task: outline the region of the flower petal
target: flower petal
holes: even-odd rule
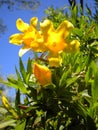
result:
[[[16,25],[17,29],[22,32],[24,32],[28,30],[29,26],[29,24],[25,23],[20,17],[18,20],[17,18]]]
[[[36,27],[38,22],[38,18],[36,17],[34,17],[30,19],[30,24],[31,26],[35,26]]]
[[[56,31],[58,33],[59,33],[65,38],[68,36],[71,30],[72,28],[73,30],[73,26],[74,27],[72,23],[66,20],[62,22],[58,27]]]
[[[49,51],[53,53],[58,53],[63,50],[66,46],[65,40],[60,36],[59,35],[52,32],[51,33],[49,38],[48,36],[46,43],[45,44]]]
[[[23,34],[14,34],[10,36],[9,41],[11,43],[17,45],[21,45],[23,42],[22,37],[23,39]]]
[[[25,46],[19,50],[19,57],[22,57],[25,53],[31,49],[32,48],[29,48]]]
[[[40,28],[43,34],[47,34],[51,31],[54,31],[53,23],[49,20],[47,19],[42,22],[40,22]]]

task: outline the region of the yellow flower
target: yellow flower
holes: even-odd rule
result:
[[[49,70],[50,69],[45,66],[40,65],[36,63],[34,65],[33,72],[35,76],[35,77],[39,83],[43,86],[51,83],[52,81],[51,71]]]
[[[40,51],[42,52],[44,51],[44,47],[42,43],[43,43],[43,37],[40,31],[37,31],[36,27],[37,25],[38,19],[36,17],[32,17],[34,18],[31,18],[30,23],[30,25],[26,23],[21,19],[19,18],[16,22],[16,26],[18,30],[22,32],[23,33],[20,33],[14,34],[10,36],[9,42],[13,44],[19,45],[23,44],[25,46],[23,46],[21,50],[20,48],[19,55],[20,56],[21,56],[30,49],[32,49],[32,50],[40,52]]]
[[[64,50],[66,48],[67,44],[65,41],[66,37],[69,35],[70,31],[73,27],[73,26],[70,22],[66,20],[62,22],[56,30],[54,29],[53,24],[50,20],[44,20],[44,22],[42,23],[40,23],[40,27],[43,35],[46,48],[48,48],[48,52],[49,51],[52,53],[59,53],[59,52]]]

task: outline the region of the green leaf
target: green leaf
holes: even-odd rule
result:
[[[96,65],[94,61],[92,61],[88,68],[88,69],[85,75],[85,80],[87,84],[92,81],[93,81],[92,76],[93,78],[95,71],[96,73]]]
[[[71,71],[70,68],[68,70],[64,72],[60,80],[60,82],[59,86],[62,87],[65,85],[66,85],[67,78],[69,77]]]
[[[17,77],[19,81],[22,81],[20,74],[18,71],[19,70],[15,67]]]
[[[15,109],[16,107],[18,114],[20,111],[20,110],[18,106],[20,103],[20,90],[18,89],[16,93],[15,104]]]
[[[10,87],[14,87],[15,89],[19,89],[20,91],[24,93],[28,93],[27,89],[26,88],[26,87],[22,81],[20,81],[10,78],[8,78],[8,83],[7,81],[3,81],[4,84]]]
[[[2,121],[0,123],[0,129],[3,128],[8,127],[6,126],[11,126],[12,124],[16,122],[16,120],[10,119],[12,120]]]
[[[0,114],[6,114],[7,112],[8,111],[4,108],[0,106]]]
[[[72,32],[76,35],[80,37],[84,36],[83,35],[83,30],[79,28],[80,29],[76,28],[75,29],[74,28]]]
[[[90,67],[89,67],[85,75],[85,80],[87,85],[88,84],[91,78],[93,73],[93,69]]]
[[[67,87],[74,83],[74,81],[75,83],[78,78],[78,76],[73,76],[75,77],[69,78],[67,80],[66,87]]]
[[[31,74],[29,72],[26,76],[26,77],[25,81],[28,86],[29,82]]]
[[[36,88],[30,87],[30,85],[28,89],[27,89],[29,92],[29,96],[33,98],[35,101],[37,97],[37,92]]]
[[[72,10],[71,14],[72,12],[72,22],[75,26],[76,22],[78,13],[78,7],[76,5]]]
[[[85,108],[85,106],[78,101],[79,102],[76,102],[73,104],[76,112],[80,115],[82,115],[86,120],[86,118],[88,114],[88,112]]]
[[[36,118],[34,122],[34,125],[36,125],[41,122],[41,116],[39,116],[37,117]]]
[[[96,69],[96,72],[94,74],[94,80],[92,84],[92,93],[93,101],[96,102],[97,102],[98,98],[98,69]]]
[[[20,58],[19,62],[20,66],[20,71],[24,82],[26,83],[26,73],[24,65],[21,58]]]
[[[96,102],[93,104],[93,107],[91,108],[96,109],[97,108],[97,110],[98,110],[98,102]],[[97,111],[98,112],[98,111]]]
[[[32,73],[32,63],[29,57],[27,65],[27,73]]]
[[[23,121],[19,121],[19,122],[15,128],[15,130],[24,130],[26,125],[26,120],[21,120]]]

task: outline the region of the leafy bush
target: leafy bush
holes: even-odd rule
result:
[[[19,56],[21,56],[29,50],[31,49],[35,55],[33,59],[28,58],[27,66],[25,66],[21,58],[19,58],[19,65],[20,69],[15,68],[16,70],[16,77],[12,78],[8,77],[7,81],[1,81],[6,85],[14,88],[17,90],[16,94],[16,98],[13,106],[8,102],[7,98],[3,96],[2,99],[3,104],[0,108],[0,113],[1,111],[3,115],[3,119],[0,124],[0,128],[20,130],[80,130],[96,130],[98,127],[98,66],[97,62],[98,50],[98,27],[96,22],[91,18],[89,14],[85,16],[78,12],[76,6],[72,11],[70,8],[70,15],[64,11],[60,11],[54,10],[52,7],[46,10],[48,21],[45,17],[40,24],[40,30],[36,28],[38,19],[35,17],[31,18],[29,25],[20,19],[17,20],[16,23],[18,30],[22,32],[22,33],[11,35],[10,39],[10,43],[18,45],[23,44],[23,46],[19,52]],[[24,94],[24,98],[20,97]]]

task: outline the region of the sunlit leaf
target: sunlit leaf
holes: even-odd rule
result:
[[[25,128],[26,122],[25,118],[24,120],[20,121],[18,121],[20,122],[16,125],[15,130],[24,130]]]
[[[17,68],[15,66],[16,73],[18,80],[22,81],[20,80],[22,80],[19,72]]]
[[[67,82],[66,84],[66,88],[67,87],[76,82],[78,78],[78,76],[75,76],[71,78],[68,78],[66,82]]]
[[[1,107],[0,108],[0,114],[6,114],[7,112],[7,110],[5,108]]]
[[[10,87],[12,87],[18,89],[22,92],[24,93],[28,93],[28,92],[24,83],[20,81],[14,80],[16,79],[8,78],[8,82],[6,81],[3,83]]]
[[[66,69],[62,76],[60,80],[60,84],[59,82],[60,87],[64,87],[62,86],[66,85],[67,79],[70,75],[71,72],[70,67],[66,72]]]
[[[96,69],[96,72],[94,74],[94,80],[92,84],[92,92],[93,100],[95,103],[98,99],[98,69]]]
[[[0,124],[0,129],[3,128],[8,127],[6,126],[11,126],[12,124],[16,122],[16,120],[12,119],[5,121],[1,121]],[[19,130],[19,129],[18,128],[18,130]]]

